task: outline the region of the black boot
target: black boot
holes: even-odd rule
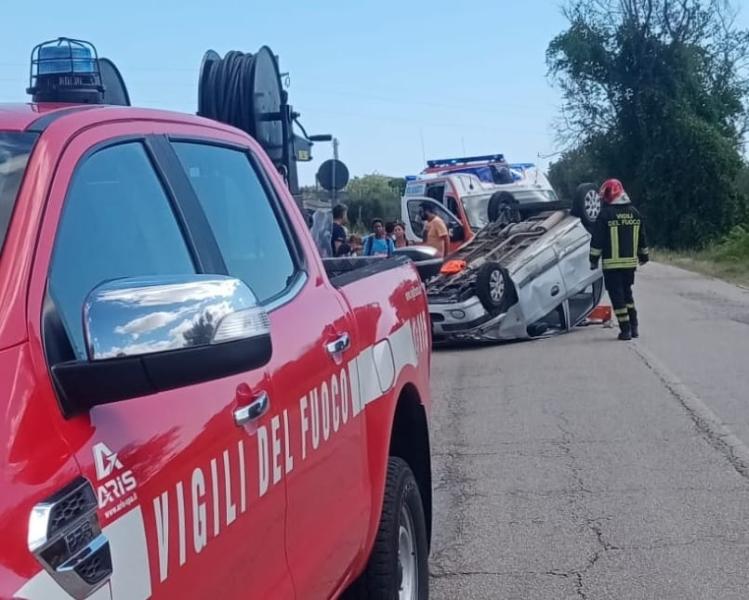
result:
[[[623,322],[619,324],[620,326],[620,333],[617,339],[624,341],[628,341],[632,339],[632,335],[631,326],[629,322]]]
[[[629,314],[631,335],[632,338],[639,338],[639,325],[637,313],[636,309],[629,309],[628,314]]]

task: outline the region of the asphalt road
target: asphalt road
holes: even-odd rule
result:
[[[432,599],[457,599],[704,599],[749,599],[749,291],[662,265],[651,264],[640,270],[635,290],[641,314],[642,337],[637,342],[616,342],[615,330],[594,326],[554,338],[499,346],[435,352],[433,370],[433,445],[435,485],[435,530],[431,562]]]

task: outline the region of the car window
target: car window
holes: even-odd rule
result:
[[[437,215],[444,221],[448,228],[453,228],[460,225],[454,216],[449,213],[441,203],[422,198],[418,199],[409,200],[407,204],[408,213],[413,232],[418,236],[423,238],[424,230],[424,223],[421,216],[421,205],[426,202],[433,206]]]
[[[423,239],[424,224],[421,215],[421,204],[424,199],[416,199],[407,201],[407,210],[412,230],[416,236]]]
[[[428,184],[427,186],[425,195],[441,203],[445,192],[445,183],[434,183],[432,184]]]
[[[457,216],[459,212],[457,202],[454,197],[448,196],[445,198],[448,210],[454,215]]]
[[[68,191],[62,216],[57,232],[49,279],[49,291],[68,334],[77,358],[81,359],[86,357],[82,326],[82,310],[87,295],[102,282],[112,279],[153,275],[174,275],[194,273],[195,268],[189,251],[162,185],[141,143],[133,142],[105,148],[88,157],[79,166]]]
[[[290,284],[296,271],[293,259],[272,202],[245,152],[224,147],[190,142],[173,142],[174,147],[188,175],[211,227],[230,275],[239,278],[250,287],[262,303],[284,291]]]
[[[2,247],[16,200],[17,195],[33,145],[37,138],[36,134],[13,132],[0,132],[0,251]]]
[[[436,213],[445,223],[449,227],[450,227],[460,224],[456,219],[442,204],[438,203],[434,203],[433,205]]]

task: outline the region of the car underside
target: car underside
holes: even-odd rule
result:
[[[571,216],[565,210],[542,213],[510,225],[490,224],[446,261],[440,273],[428,280],[427,287],[434,342],[467,340],[492,341],[532,338],[567,331],[581,324],[600,301],[603,289],[601,271],[590,269],[588,258],[590,235],[579,219]]]

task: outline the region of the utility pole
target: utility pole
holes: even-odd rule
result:
[[[333,136],[332,142],[333,146],[333,150],[334,160],[332,167],[332,178],[333,184],[331,192],[331,206],[335,206],[337,190],[336,189],[336,167],[338,160],[338,150],[339,142],[337,138]]]

